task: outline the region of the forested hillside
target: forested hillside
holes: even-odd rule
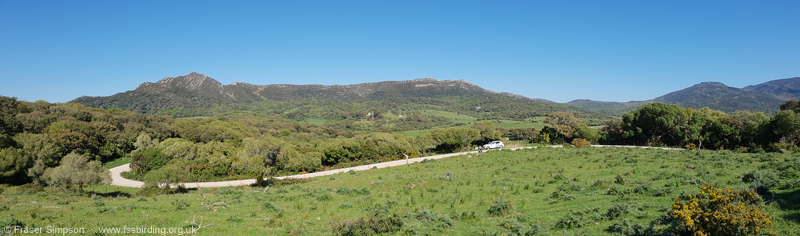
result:
[[[800,77],[770,81],[756,85],[747,86],[743,88],[734,88],[718,82],[705,82],[677,91],[669,93],[647,101],[615,102],[606,102],[581,99],[568,102],[567,104],[610,115],[619,116],[629,111],[633,110],[646,103],[651,102],[667,103],[689,108],[698,109],[706,107],[731,114],[736,111],[746,110],[773,114],[778,111],[778,106],[786,101],[800,98]]]
[[[584,118],[604,118],[605,115],[572,106],[554,103],[543,99],[532,99],[513,94],[493,92],[462,80],[450,80],[422,79],[403,81],[390,81],[349,85],[254,85],[240,82],[224,85],[210,77],[194,72],[185,76],[167,77],[155,83],[143,83],[133,90],[106,97],[82,97],[71,101],[91,107],[104,108],[117,108],[145,113],[169,115],[175,117],[210,116],[230,111],[247,111],[270,115],[275,115],[292,112],[291,116],[320,119],[338,119],[343,116],[353,116],[357,113],[364,117],[370,113],[384,113],[391,111],[398,115],[411,115],[431,109],[466,114],[481,119],[493,119],[522,120],[537,116],[544,116],[554,111],[571,111]]]
[[[750,92],[756,92],[764,94],[771,95],[781,100],[787,101],[792,99],[797,100],[800,98],[800,77],[790,78],[770,81],[760,84],[747,86],[741,89]]]
[[[699,109],[705,107],[730,113],[739,110],[746,110],[764,112],[772,114],[778,110],[777,107],[786,101],[774,97],[769,95],[755,92],[749,92],[738,88],[734,88],[718,82],[704,82],[685,89],[667,94],[654,99],[651,101],[673,104],[684,107]]]

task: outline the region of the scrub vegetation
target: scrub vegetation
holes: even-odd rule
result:
[[[0,220],[3,225],[31,226],[58,225],[67,227],[136,226],[193,227],[216,234],[256,233],[279,234],[404,234],[535,235],[539,234],[712,235],[789,234],[797,230],[799,181],[800,105],[795,101],[786,102],[774,116],[758,112],[740,111],[730,114],[705,108],[697,110],[659,103],[647,103],[617,119],[606,120],[604,126],[596,127],[599,117],[549,106],[518,102],[500,106],[506,97],[492,102],[476,97],[448,101],[440,105],[376,102],[352,102],[316,101],[289,109],[266,106],[261,113],[253,107],[236,111],[226,108],[212,116],[179,118],[120,110],[92,108],[72,103],[23,102],[0,96]],[[492,151],[476,157],[466,155],[379,170],[370,170],[304,180],[277,180],[270,177],[289,175],[468,150],[494,140],[503,140],[507,146],[542,146],[555,144],[567,147],[514,151]],[[258,178],[256,186],[217,189],[157,188],[166,184],[245,179]],[[108,169],[129,163],[132,170],[122,176],[146,182],[146,188],[136,189],[108,186]],[[591,147],[598,144],[682,147],[686,150],[653,150]]]
[[[536,149],[492,151],[479,156],[464,155],[389,168],[345,173],[309,179],[264,181],[269,185],[175,190],[169,194],[151,188],[139,189],[100,185],[84,186],[84,192],[60,188],[43,188],[35,185],[5,186],[0,196],[4,224],[14,223],[31,227],[54,225],[65,227],[201,227],[198,232],[211,235],[263,234],[268,235],[360,235],[378,233],[393,235],[592,235],[603,234],[640,235],[679,235],[697,232],[712,235],[792,234],[798,230],[800,209],[797,199],[800,183],[796,170],[800,169],[800,158],[791,154],[643,149],[635,148],[540,148]],[[685,219],[703,222],[693,224]],[[731,221],[730,217],[745,218]]]

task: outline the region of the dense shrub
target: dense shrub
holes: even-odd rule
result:
[[[504,198],[500,197],[495,202],[487,211],[490,215],[497,216],[504,216],[508,214],[512,209],[513,211],[513,205],[508,201]]]
[[[134,153],[131,163],[131,168],[135,171],[142,173],[158,169],[165,165],[169,162],[170,158],[164,154],[163,154],[161,150],[157,148],[150,148]]]
[[[438,234],[436,232],[453,226],[456,222],[447,214],[442,214],[426,209],[418,209],[413,212],[406,212],[403,214],[404,224],[404,234],[409,235],[431,235]]]
[[[587,147],[591,147],[591,142],[590,142],[587,140],[580,138],[575,138],[571,143],[576,147],[580,148]]]
[[[603,219],[599,212],[599,208],[587,208],[583,211],[573,211],[561,217],[555,224],[556,228],[566,229],[579,228],[587,225],[594,224]]]
[[[772,221],[768,213],[759,206],[764,201],[754,191],[747,189],[732,189],[728,187],[721,189],[708,185],[703,185],[701,193],[689,195],[687,200],[676,199],[668,215],[672,222],[671,229],[683,234],[702,235],[752,235],[764,232],[769,228],[773,227]]]
[[[609,208],[607,212],[604,216],[604,218],[611,220],[618,218],[622,216],[631,212],[631,207],[626,204],[620,204],[618,203],[613,206]]]
[[[186,208],[190,206],[190,204],[188,201],[181,199],[176,199],[172,201],[171,204],[176,207],[176,210],[181,210]]]
[[[548,230],[540,225],[536,224],[532,224],[525,219],[525,217],[518,216],[514,219],[508,220],[502,224],[500,226],[506,229],[505,235],[525,236],[534,235],[546,235]]]
[[[621,235],[641,235],[646,231],[646,227],[641,224],[635,223],[629,219],[623,218],[616,222],[611,224],[606,230],[607,232],[614,233]]]
[[[370,235],[400,231],[403,225],[403,221],[400,216],[396,215],[397,214],[389,215],[378,214],[367,217],[361,218],[357,220],[334,225],[333,232],[336,235],[342,235],[346,236],[355,235]]]

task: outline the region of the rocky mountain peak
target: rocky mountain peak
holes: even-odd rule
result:
[[[720,82],[702,82],[700,83],[695,85],[695,86],[704,87],[714,87],[722,88],[726,88],[730,87]]]
[[[195,90],[205,86],[217,87],[222,90],[222,84],[212,78],[196,72],[192,72],[184,76],[172,77],[166,77],[157,82],[159,84],[173,84],[179,87],[191,90]]]

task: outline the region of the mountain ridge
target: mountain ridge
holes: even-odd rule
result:
[[[705,107],[729,113],[739,110],[747,110],[773,113],[779,110],[779,106],[789,99],[800,97],[800,89],[794,90],[792,86],[800,87],[800,77],[774,80],[756,85],[752,85],[741,88],[730,87],[721,82],[702,82],[686,88],[668,93],[652,99],[643,101],[615,102],[594,101],[587,99],[578,99],[568,102],[568,104],[592,110],[619,115],[630,110],[637,109],[640,105],[650,102],[657,102],[671,104],[689,108],[698,109]]]
[[[345,85],[326,85],[318,84],[304,85],[282,84],[256,85],[244,82],[235,82],[225,85],[214,79],[201,73],[193,72],[183,76],[165,77],[156,82],[145,82],[139,85],[135,89],[109,96],[98,96],[94,97],[84,96],[75,99],[69,102],[79,103],[92,107],[108,108],[115,107],[142,112],[150,112],[178,107],[197,108],[202,104],[213,104],[246,103],[271,100],[282,100],[311,99],[350,102],[358,102],[399,98],[440,98],[456,96],[468,96],[488,94],[499,95],[541,103],[552,104],[557,104],[548,100],[536,98],[529,98],[521,95],[504,92],[494,92],[463,80],[439,80],[432,78],[422,78],[410,80],[373,82]]]
[[[70,101],[83,104],[87,106],[104,108],[115,107],[147,113],[166,109],[181,108],[195,108],[217,104],[247,103],[272,100],[287,101],[299,99],[308,99],[347,102],[360,102],[391,99],[461,97],[480,95],[496,95],[546,104],[564,104],[607,114],[620,115],[649,102],[659,102],[697,109],[705,107],[730,113],[736,110],[748,110],[775,113],[781,104],[790,98],[800,98],[800,77],[775,80],[742,88],[731,87],[719,82],[704,82],[645,101],[614,102],[596,101],[588,99],[578,99],[565,103],[559,103],[539,98],[531,98],[517,94],[488,90],[464,80],[440,80],[432,78],[422,78],[410,80],[372,82],[344,85],[329,85],[315,84],[305,85],[279,84],[257,85],[238,81],[225,85],[206,75],[194,71],[186,75],[162,78],[156,82],[145,82],[138,85],[135,89],[109,96],[99,96],[95,97],[83,96]]]
[[[774,80],[759,84],[755,85],[750,85],[742,88],[743,90],[751,92],[757,92],[766,94],[774,96],[777,98],[785,100],[790,100],[792,99],[799,100],[800,96],[800,77],[795,77],[791,78]]]
[[[720,82],[703,82],[687,88],[663,95],[652,100],[654,102],[659,102],[671,104],[689,108],[698,109],[705,107],[729,113],[739,110],[743,110],[760,111],[770,113],[777,111],[780,105],[785,102],[773,96],[761,93],[753,92],[749,92],[742,89],[728,86]]]

